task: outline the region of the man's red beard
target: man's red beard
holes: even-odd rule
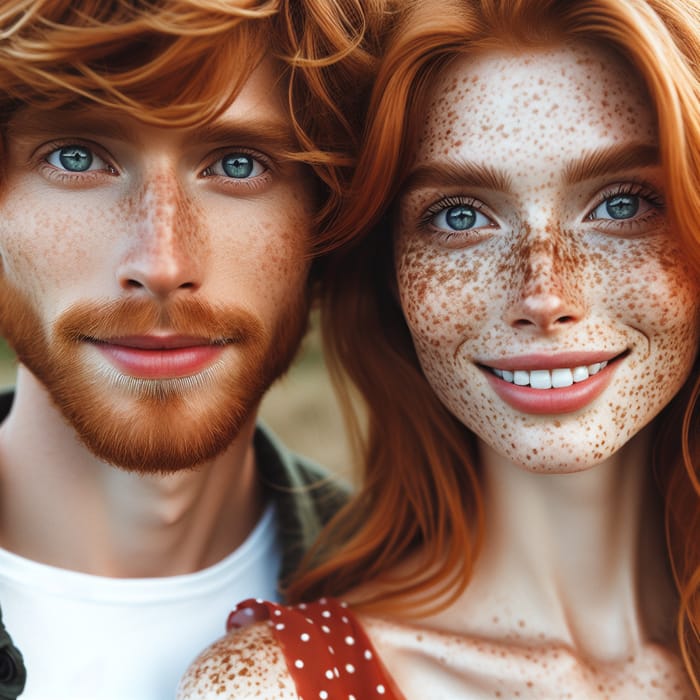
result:
[[[144,473],[166,473],[198,465],[215,457],[231,444],[271,383],[289,367],[306,328],[308,300],[304,290],[287,303],[274,329],[268,333],[257,319],[244,309],[215,308],[194,299],[181,299],[161,304],[151,299],[122,300],[105,304],[85,303],[72,306],[53,323],[51,339],[45,336],[40,317],[28,299],[0,276],[0,331],[17,354],[18,359],[43,383],[52,399],[87,448],[100,459],[126,469]],[[202,338],[225,344],[221,367],[216,365],[194,376],[169,379],[144,379],[129,377],[100,363],[100,369],[87,360],[85,348],[93,340],[152,334],[158,328],[171,334]]]

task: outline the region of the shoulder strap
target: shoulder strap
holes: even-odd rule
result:
[[[330,598],[322,598],[318,602],[289,607],[258,600],[246,600],[229,616],[228,629],[245,626],[255,621],[267,620],[284,654],[290,674],[294,680],[298,694],[304,700],[326,700],[339,698],[350,700],[405,700],[394,682],[387,672],[362,626],[346,604]]]

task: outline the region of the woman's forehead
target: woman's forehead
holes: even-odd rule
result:
[[[504,159],[513,160],[523,159],[533,167],[544,164],[548,157],[572,160],[581,152],[593,148],[608,148],[621,143],[652,145],[657,141],[654,112],[644,85],[640,78],[624,60],[611,51],[586,44],[538,49],[492,50],[475,55],[458,57],[441,72],[427,96],[423,125],[414,148],[417,162],[441,161],[448,157],[465,160],[493,161],[494,166],[502,165]]]

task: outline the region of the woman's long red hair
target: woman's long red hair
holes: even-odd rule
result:
[[[687,256],[700,275],[700,8],[696,0],[419,0],[402,2],[374,90],[364,142],[350,195],[321,245],[341,248],[327,260],[324,278],[323,324],[332,372],[339,376],[346,372],[367,406],[366,430],[351,416],[363,457],[363,486],[351,504],[333,521],[288,592],[292,600],[342,592],[367,582],[380,583],[379,594],[362,602],[365,609],[380,604],[382,609],[417,610],[446,603],[466,588],[481,541],[482,519],[478,464],[475,460],[471,434],[438,401],[423,375],[392,287],[390,207],[410,166],[410,149],[423,118],[426,93],[443,67],[456,56],[493,47],[543,45],[575,39],[613,48],[629,61],[645,81],[656,113],[669,216]],[[688,671],[700,693],[700,480],[697,474],[700,463],[700,360],[684,388],[658,419],[655,463],[665,503],[669,557],[679,590],[678,641]],[[420,544],[425,556],[418,561],[410,558]],[[341,381],[346,408],[353,403]]]

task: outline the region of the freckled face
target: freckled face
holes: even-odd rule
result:
[[[700,280],[687,265],[667,223],[651,102],[633,71],[614,54],[584,45],[518,53],[494,52],[454,61],[431,91],[424,128],[415,147],[416,161],[399,201],[395,227],[395,264],[401,303],[426,377],[448,409],[495,451],[532,470],[564,471],[588,468],[614,453],[660,412],[683,385],[698,352],[700,316]]]
[[[271,381],[289,364],[305,326],[307,257],[315,199],[313,183],[303,167],[284,158],[294,141],[276,66],[270,59],[257,68],[227,111],[213,124],[190,129],[158,128],[94,108],[60,115],[26,109],[13,120],[8,137],[6,175],[0,195],[0,329],[17,352],[21,362],[45,384],[54,400],[85,443],[99,458],[130,469],[167,470],[189,466],[214,457],[229,445]]]

